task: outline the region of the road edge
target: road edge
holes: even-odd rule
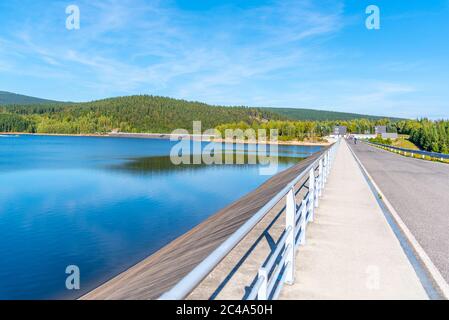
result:
[[[367,178],[375,189],[378,194],[375,198],[379,198],[385,205],[397,226],[412,248],[417,256],[417,257],[426,270],[431,279],[438,288],[442,297],[447,300],[449,300],[449,285],[443,277],[419,243],[405,224],[387,198],[383,193],[353,150],[348,144],[350,150],[353,156]]]

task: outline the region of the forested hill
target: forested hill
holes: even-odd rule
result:
[[[123,132],[148,132],[167,133],[179,128],[192,129],[192,121],[201,120],[203,129],[215,128],[218,124],[240,122],[251,123],[255,121],[280,120],[284,117],[269,111],[257,108],[213,106],[198,102],[194,102],[154,96],[127,96],[107,99],[84,103],[19,105],[0,106],[0,131],[22,131],[56,133],[85,133],[108,132],[114,129],[118,129]]]
[[[0,105],[10,105],[15,104],[20,105],[39,104],[60,103],[60,102],[45,99],[37,98],[29,96],[2,91],[0,91]]]
[[[297,113],[286,113],[281,111],[294,109],[286,109],[214,106],[208,104],[155,96],[141,95],[112,98],[83,103],[74,103],[42,102],[34,104],[18,103],[16,98],[14,104],[0,106],[0,132],[29,132],[52,133],[103,133],[118,130],[122,132],[142,132],[167,133],[179,128],[191,130],[193,121],[201,121],[203,130],[213,128],[223,124],[232,123],[243,123],[250,124],[281,120],[328,120],[331,114],[333,119],[344,120],[349,116],[339,113],[313,110],[313,112],[296,110]],[[367,118],[366,116],[354,115],[353,119]]]
[[[375,125],[385,125],[390,132],[398,132],[410,135],[410,140],[425,150],[440,152],[449,152],[449,121],[430,121],[425,119],[418,121],[407,120],[397,121],[399,119],[354,114],[304,109],[288,109],[212,106],[207,104],[154,96],[132,96],[112,98],[84,103],[63,103],[17,95],[0,93],[0,101],[7,101],[9,105],[0,105],[0,132],[58,133],[63,134],[83,134],[108,133],[114,130],[135,133],[169,133],[176,129],[184,129],[192,131],[192,121],[202,121],[202,130],[217,128],[222,132],[228,129],[278,129],[280,140],[299,140],[319,138],[331,133],[335,125],[345,125],[351,133],[373,132]]]
[[[286,118],[293,120],[299,120],[322,121],[333,121],[340,120],[344,121],[365,118],[363,119],[375,120],[384,119],[388,117],[382,116],[364,115],[360,114],[330,111],[317,110],[313,109],[295,108],[263,108],[274,113],[276,113]],[[389,119],[394,121],[403,119],[389,117]]]

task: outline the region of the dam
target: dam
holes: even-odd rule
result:
[[[440,281],[435,285],[427,265],[416,262],[410,255],[410,244],[399,237],[396,228],[389,219],[381,203],[381,197],[373,189],[363,166],[357,156],[358,148],[373,148],[369,146],[354,145],[341,138],[337,143],[289,169],[275,176],[251,193],[221,211],[140,263],[82,297],[81,299],[193,299],[197,300],[216,299],[230,300],[305,299],[416,299],[445,298],[446,284]]]

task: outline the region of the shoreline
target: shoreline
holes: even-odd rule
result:
[[[270,144],[268,145],[274,144],[290,146],[328,146],[332,144],[331,142],[316,142],[298,141],[293,140],[289,141],[276,141],[278,142],[267,141],[266,144]],[[211,142],[224,143],[252,144],[256,144],[260,143],[258,141],[238,140],[232,140],[220,138],[214,138]]]
[[[258,144],[258,141],[240,140],[233,140],[221,138],[216,138],[212,136],[184,135],[160,133],[121,133],[89,134],[66,134],[44,133],[35,133],[13,132],[0,132],[0,135],[11,136],[15,135],[36,136],[50,136],[73,137],[93,137],[116,138],[126,138],[149,139],[164,139],[168,140],[172,138],[182,139],[187,137],[191,140],[203,139],[204,142],[231,143],[236,144]],[[328,146],[332,144],[332,142],[314,142],[290,140],[292,141],[278,141],[276,142],[268,141],[264,143],[271,145],[273,144],[289,146]]]

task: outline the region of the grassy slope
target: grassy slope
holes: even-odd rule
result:
[[[406,137],[401,137],[398,139],[393,141],[393,146],[397,147],[402,148],[413,150],[421,150],[417,146]]]

